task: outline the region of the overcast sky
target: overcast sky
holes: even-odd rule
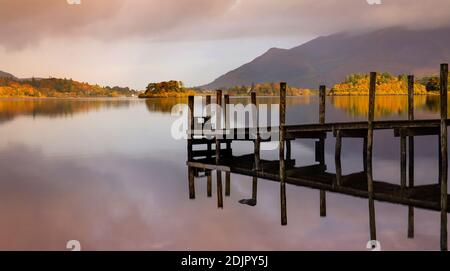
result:
[[[342,31],[359,31],[394,26],[414,28],[440,27],[450,25],[450,0],[382,0],[382,5],[369,5],[366,0],[81,0],[81,5],[69,5],[66,0],[0,0],[0,69],[22,77],[64,77],[105,85],[119,85],[142,89],[150,82],[173,79],[183,81],[190,86],[208,83],[220,75],[249,61],[272,47],[291,48],[316,37]]]

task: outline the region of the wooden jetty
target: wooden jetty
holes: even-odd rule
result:
[[[414,208],[418,208],[441,212],[440,250],[448,250],[447,234],[447,215],[449,208],[447,187],[448,163],[447,128],[449,122],[447,118],[448,64],[442,64],[440,76],[440,119],[418,120],[414,119],[414,76],[408,76],[408,120],[374,120],[377,79],[376,72],[370,73],[368,112],[368,120],[359,122],[346,122],[328,123],[325,119],[326,86],[319,86],[319,120],[317,124],[294,125],[286,125],[286,83],[280,82],[279,127],[231,128],[228,115],[221,112],[216,114],[216,126],[212,135],[194,128],[211,119],[211,110],[207,110],[206,116],[194,117],[194,97],[189,97],[189,106],[188,157],[189,195],[191,199],[195,199],[195,177],[207,176],[207,194],[209,198],[212,194],[212,171],[216,171],[218,208],[223,208],[222,172],[226,173],[225,196],[230,196],[230,173],[239,174],[253,177],[252,199],[242,201],[252,206],[257,204],[256,194],[258,179],[280,182],[280,197],[281,225],[287,225],[286,184],[312,188],[320,191],[320,216],[326,216],[326,192],[330,192],[368,199],[370,234],[370,240],[377,240],[374,202],[378,201],[408,206],[408,221],[407,238],[414,238]],[[373,179],[373,164],[374,132],[380,130],[392,130],[394,136],[400,139],[400,182],[396,184]],[[439,148],[439,179],[435,184],[415,185],[414,174],[414,136],[436,135]],[[346,138],[362,138],[363,171],[342,176],[342,166],[341,159],[342,141]],[[316,139],[315,152],[315,165],[298,167],[291,157],[291,141],[299,139]],[[329,132],[335,136],[335,155],[336,173],[329,173],[325,164],[325,141]],[[260,158],[260,142],[279,141],[279,160],[265,160]],[[247,141],[255,143],[253,153],[239,156],[233,155],[232,146],[233,141]],[[229,97],[225,95],[225,105],[222,104],[222,91],[217,90],[216,104],[226,111],[229,103]],[[257,107],[256,93],[251,93],[251,103]],[[206,105],[211,105],[211,96],[206,96]],[[258,120],[257,110],[253,109],[254,117]],[[225,128],[221,127],[223,115]],[[207,148],[198,150],[198,146]],[[231,131],[234,137],[229,137]]]

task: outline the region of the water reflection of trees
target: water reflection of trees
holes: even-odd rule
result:
[[[151,98],[144,101],[149,112],[156,112],[171,113],[172,107],[178,104],[187,104],[188,100],[187,98]],[[310,104],[312,99],[315,97],[307,96],[303,96],[301,97],[293,97],[287,99],[287,105],[293,105]],[[279,104],[279,98],[275,97],[261,97],[257,99],[259,104]],[[230,103],[235,104],[239,103],[246,104],[250,103],[250,97],[241,97],[231,97]],[[205,102],[199,95],[194,102],[197,103]]]
[[[408,102],[407,96],[377,96],[375,100],[376,106],[376,110],[375,111],[376,117],[385,117],[395,115],[403,115],[407,114]],[[335,97],[331,97],[331,104],[337,108],[346,111],[349,115],[355,117],[368,115],[368,96],[337,96]],[[414,108],[434,113],[439,112],[439,96],[414,96]]]
[[[79,113],[84,113],[95,110],[99,110],[105,108],[127,107],[138,100],[126,99],[0,99],[0,122],[10,120],[18,116],[36,116],[59,117],[70,116]]]

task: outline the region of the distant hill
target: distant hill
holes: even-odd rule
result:
[[[20,79],[8,77],[0,78],[0,97],[53,97],[57,98],[80,97],[109,97],[132,96],[137,96],[139,93],[126,87],[127,88],[117,87],[104,87],[76,81],[71,79],[59,79],[55,78],[41,79]]]
[[[13,79],[17,78],[15,76],[11,74],[6,72],[0,71],[0,78],[15,78]]]
[[[254,83],[285,81],[292,86],[317,89],[320,84],[325,84],[330,87],[343,80],[348,74],[357,73],[367,73],[371,71],[382,71],[394,74],[414,74],[418,77],[438,73],[439,63],[450,62],[450,28],[446,28],[422,30],[409,30],[402,28],[389,28],[368,33],[357,34],[340,33],[317,38],[300,46],[289,49],[272,48],[252,61],[219,77],[211,83],[201,87],[207,89],[228,88],[241,85],[250,85]]]

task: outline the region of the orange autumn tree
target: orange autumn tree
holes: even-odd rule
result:
[[[341,83],[334,85],[329,94],[330,95],[368,95],[369,81],[369,74],[351,74]],[[394,76],[388,73],[377,73],[377,94],[388,95],[407,95],[408,92],[407,87],[407,77],[404,75]],[[434,94],[431,92],[427,92],[426,87],[416,81],[414,93],[417,95],[421,95]]]
[[[92,85],[87,83],[75,81],[71,79],[59,79],[55,78],[41,79],[35,79],[35,78],[24,80],[9,78],[0,78],[0,97],[54,97],[58,98],[75,97],[107,97],[130,96],[136,95],[137,92],[128,88],[114,87],[102,87],[98,85]]]

